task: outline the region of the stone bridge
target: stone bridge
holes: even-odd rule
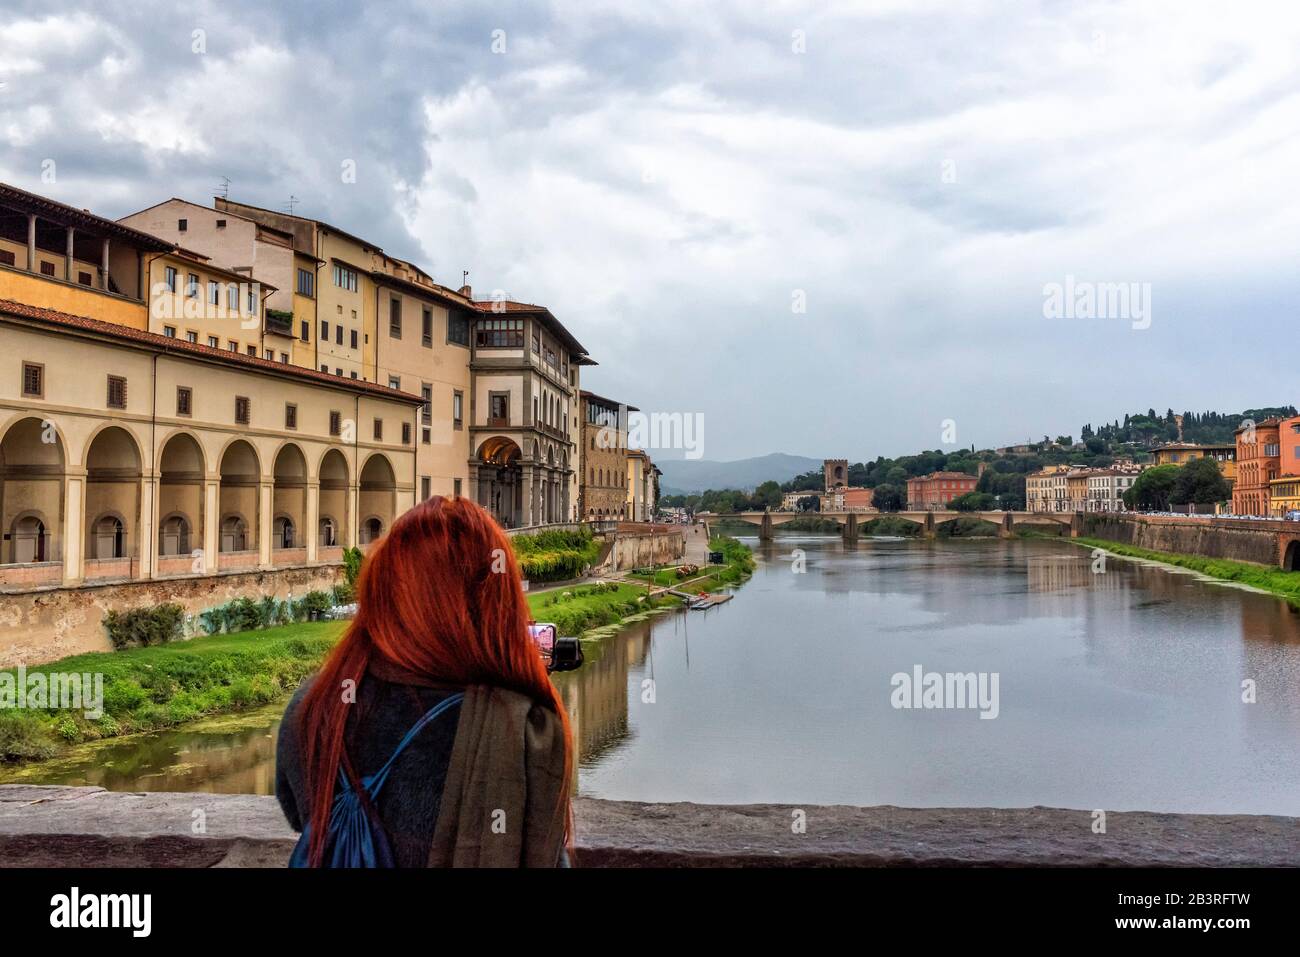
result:
[[[999,537],[1012,538],[1016,524],[1050,524],[1068,527],[1070,537],[1077,537],[1081,528],[1081,514],[1013,511],[977,511],[931,510],[885,512],[847,511],[821,512],[771,511],[751,511],[731,513],[698,513],[695,518],[708,527],[722,521],[741,521],[758,525],[761,539],[770,539],[775,527],[800,519],[817,518],[831,520],[840,525],[842,534],[847,542],[858,539],[860,525],[884,517],[898,518],[920,525],[924,538],[935,538],[939,525],[961,518],[976,518],[997,526]]]

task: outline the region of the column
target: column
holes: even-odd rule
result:
[[[28,237],[27,244],[28,248],[27,269],[30,272],[37,272],[36,253],[36,223],[37,219],[35,214],[28,214]]]
[[[79,586],[84,579],[85,509],[85,470],[68,470],[63,477],[63,528],[62,554],[63,564],[63,586]]]
[[[259,568],[273,568],[272,546],[273,508],[273,482],[262,478],[258,486],[257,531],[259,558]]]
[[[219,568],[220,480],[218,475],[208,475],[204,480],[201,536],[202,550],[200,567],[203,573],[210,574]]]
[[[306,563],[313,563],[318,560],[319,530],[319,480],[308,480],[306,487],[306,498],[304,523],[306,527],[302,530],[305,537],[306,557]]]
[[[343,520],[342,539],[344,546],[349,548],[356,547],[358,543],[358,526],[359,520],[357,516],[359,505],[359,485],[350,483],[347,490],[347,500],[346,515]]]
[[[66,229],[66,242],[65,279],[70,282],[74,281],[74,241],[75,231],[74,227],[68,226]]]
[[[104,238],[102,246],[101,283],[101,288],[105,291],[109,291],[110,286],[109,279],[110,243],[110,239]]]
[[[523,507],[522,526],[530,526],[534,524],[534,466],[525,464],[522,468],[523,494]]]
[[[158,501],[159,477],[156,472],[143,474],[140,481],[140,501],[138,531],[138,572],[136,577],[144,579],[157,577],[158,527]]]
[[[478,505],[479,493],[478,495],[479,472],[479,467],[477,463],[469,463],[468,470],[467,484],[463,491],[463,495]]]

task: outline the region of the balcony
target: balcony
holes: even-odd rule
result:
[[[285,336],[290,338],[294,338],[293,325],[293,312],[269,309],[265,309],[264,328],[267,333]]]

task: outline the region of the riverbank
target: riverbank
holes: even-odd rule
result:
[[[1081,546],[1099,549],[1118,556],[1151,561],[1195,571],[1217,580],[1244,585],[1285,599],[1293,606],[1300,609],[1300,573],[1287,571],[1249,563],[1184,554],[1151,550],[1095,538],[1079,537],[1068,541]]]
[[[56,756],[65,746],[143,732],[175,728],[204,718],[241,712],[285,700],[305,677],[317,669],[342,635],[347,621],[309,622],[195,638],[147,647],[79,655],[24,669],[24,687],[31,687],[33,679],[48,687],[51,675],[102,676],[102,714],[87,718],[88,705],[78,708],[23,707],[0,710],[0,762],[42,761]],[[555,624],[561,634],[598,638],[654,613],[681,606],[680,599],[666,595],[647,596],[645,587],[630,583],[609,582],[584,584],[527,595],[533,618]],[[717,543],[729,560],[719,571],[718,587],[743,580],[753,563],[748,549],[734,541]],[[18,675],[15,669],[0,669],[0,675],[10,674],[16,687]]]

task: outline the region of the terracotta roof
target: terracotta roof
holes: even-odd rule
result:
[[[220,362],[250,371],[261,371],[343,390],[416,404],[424,404],[421,397],[376,384],[320,372],[316,370],[229,351],[87,317],[79,316],[8,300],[0,300],[0,313],[70,329],[79,330],[137,344],[164,352],[188,355],[198,359]]]
[[[594,400],[609,406],[618,407],[623,404],[619,402],[586,390],[580,390],[581,399]],[[625,407],[628,412],[639,412],[640,410],[636,407],[626,405]]]

